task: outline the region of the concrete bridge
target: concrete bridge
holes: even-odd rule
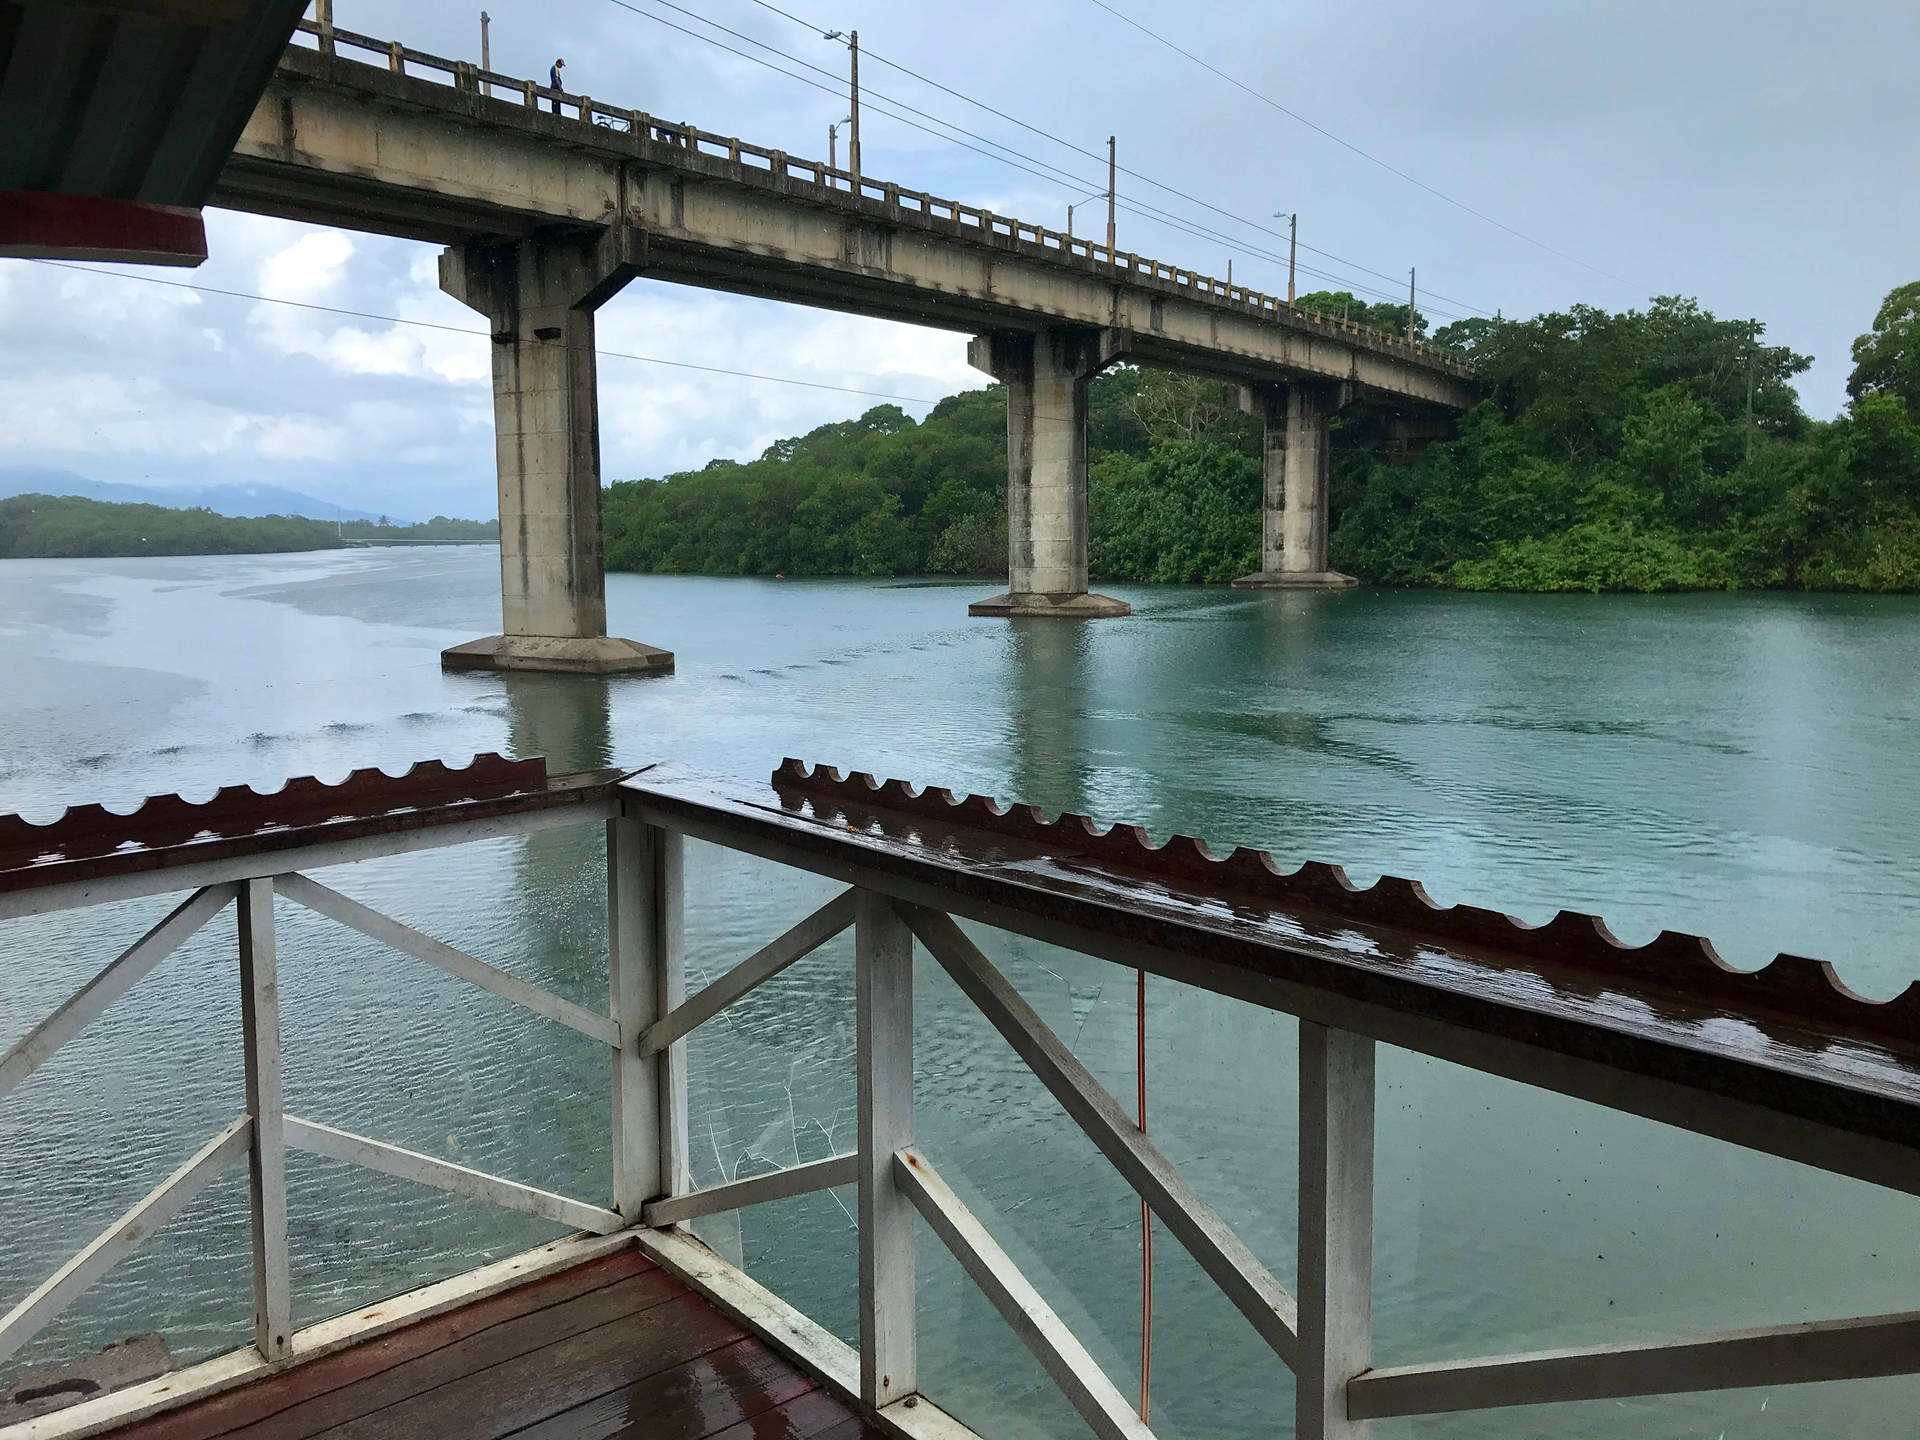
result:
[[[1142,257],[965,205],[357,34],[302,21],[315,47],[289,46],[220,178],[212,202],[223,207],[442,244],[441,286],[488,318],[492,330],[505,633],[446,651],[449,667],[611,671],[668,668],[669,653],[606,636],[593,312],[638,275],[953,330],[970,336],[969,360],[1009,388],[1009,593],[970,606],[973,614],[1091,616],[1127,613],[1124,603],[1088,593],[1085,428],[1089,379],[1119,359],[1232,381],[1266,422],[1263,566],[1244,586],[1350,585],[1326,568],[1327,423],[1345,405],[1385,407],[1414,435],[1476,399],[1471,367],[1457,357]]]

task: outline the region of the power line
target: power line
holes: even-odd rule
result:
[[[1204,59],[1101,0],[1090,0],[1093,4],[1157,42],[1267,105],[1364,159],[1470,215],[1551,254],[1611,279],[1623,278],[1536,239],[1453,197],[1365,150],[1250,86]]]
[[[44,259],[33,262],[85,274],[146,283],[202,293],[464,335],[477,338],[490,338],[485,330],[414,319],[166,279],[155,276],[99,269],[71,263]],[[939,404],[938,400],[764,374],[596,348],[596,355],[732,377],[928,405]]]
[[[1098,163],[1105,157],[995,107],[867,48],[862,53],[869,59]],[[1283,233],[1126,166],[1118,166],[1121,173],[1254,230],[1279,239],[1292,239]],[[1299,248],[1398,286],[1398,278],[1310,244],[1299,244]],[[818,28],[766,0],[751,0],[755,4],[817,33]],[[1482,315],[1489,313],[1476,306],[1430,290],[1431,297]]]
[[[906,111],[908,116],[870,103],[869,107],[884,116],[942,141],[983,156],[1054,185],[1068,185],[1079,191],[1093,183],[1060,167],[919,109],[893,97],[869,90],[869,100],[877,99]],[[843,84],[834,73],[758,39],[711,20],[668,0],[653,1],[710,27],[825,77],[834,82],[830,85],[790,71],[761,57],[741,50],[624,0],[610,0],[615,5],[714,47],[839,98],[845,94]],[[1153,206],[1134,197],[1127,197],[1128,203],[1120,207],[1131,213],[1193,237],[1212,240],[1232,247],[1241,254],[1279,264],[1287,263],[1283,258],[1243,240]],[[1395,293],[1342,276],[1306,267],[1299,267],[1311,276],[1371,294],[1391,303],[1398,302]],[[911,119],[908,114],[1007,153],[995,154]],[[1428,312],[1444,318],[1459,319],[1464,316],[1429,305]],[[1368,273],[1379,274],[1360,266],[1354,266]],[[1341,265],[1351,263],[1333,256]],[[1008,154],[1027,164],[1007,159]],[[1072,149],[1067,141],[1055,141]],[[1040,166],[1043,170],[1033,170],[1030,166]]]

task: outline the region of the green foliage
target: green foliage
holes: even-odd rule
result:
[[[497,519],[478,521],[436,515],[431,520],[403,525],[395,525],[384,521],[347,521],[336,524],[336,532],[343,540],[375,540],[391,542],[426,542],[497,543],[499,539],[499,523]]]
[[[721,461],[661,481],[616,482],[606,495],[604,530],[608,568],[669,573],[827,575],[1004,574],[1007,560],[1005,390],[995,386],[947,398],[918,424],[891,404],[769,447],[759,459],[742,464]],[[1242,486],[1252,466],[1251,499],[1242,494],[1233,523],[1258,535],[1258,426],[1220,383],[1121,367],[1094,380],[1089,399],[1088,441],[1092,472],[1095,556],[1118,533],[1099,519],[1110,498],[1147,531],[1120,544],[1116,569],[1095,572],[1109,579],[1154,572],[1161,578],[1225,578],[1221,556],[1241,545],[1214,537],[1176,537],[1178,506]],[[1111,457],[1149,462],[1141,484],[1105,465]]]
[[[1898,287],[1888,295],[1877,315],[1871,332],[1856,339],[1851,350],[1856,365],[1848,384],[1849,393],[1856,401],[1875,394],[1896,395],[1905,401],[1909,414],[1920,417],[1920,281]]]
[[[1757,321],[1720,321],[1691,301],[1661,297],[1647,311],[1613,314],[1583,307],[1522,322],[1462,324],[1435,339],[1471,350],[1488,398],[1460,422],[1457,439],[1433,445],[1410,466],[1392,467],[1365,445],[1337,454],[1331,563],[1370,580],[1479,589],[1631,591],[1780,586],[1877,590],[1920,588],[1920,431],[1900,390],[1916,352],[1912,327],[1920,284],[1896,290],[1854,353],[1873,382],[1860,384],[1849,414],[1824,425],[1804,416],[1790,381],[1811,362],[1788,349],[1764,345]]]
[[[0,500],[0,558],[262,553],[313,550],[337,546],[339,542],[334,523],[295,517],[233,518],[204,509],[172,509],[149,505],[100,502],[81,498],[22,495]]]
[[[1221,583],[1259,569],[1261,472],[1258,460],[1216,438],[1204,437],[1155,444],[1145,457],[1115,452],[1093,463],[1089,477],[1089,571],[1095,579],[1171,583]]]
[[[1739,587],[1920,588],[1920,428],[1909,392],[1920,373],[1920,283],[1896,290],[1856,347],[1855,400],[1846,416],[1821,424],[1803,414],[1791,381],[1811,363],[1788,348],[1766,344],[1758,321],[1720,321],[1693,301],[1663,296],[1646,309],[1615,314],[1584,306],[1523,321],[1462,320],[1432,338],[1475,359],[1486,399],[1410,465],[1387,464],[1388,418],[1357,407],[1334,421],[1331,564],[1373,582],[1486,589],[1642,591]],[[772,446],[757,460],[611,487],[606,506],[607,559],[612,568],[726,574],[1005,573],[1005,391],[992,387],[948,398],[918,425],[892,405]],[[1259,568],[1261,426],[1220,383],[1124,366],[1094,380],[1088,409],[1090,574],[1101,581],[1220,582]],[[1405,331],[1406,306],[1368,303],[1344,292],[1314,292],[1301,304],[1383,329]]]

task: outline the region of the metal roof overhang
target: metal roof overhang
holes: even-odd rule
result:
[[[0,0],[0,256],[61,256],[193,265],[206,257],[199,212],[291,36],[307,0]]]

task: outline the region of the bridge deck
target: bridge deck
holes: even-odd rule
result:
[[[818,1378],[792,1364],[637,1251],[625,1249],[188,1406],[111,1432],[119,1440],[287,1440],[322,1435],[335,1440],[485,1440],[509,1436],[555,1440],[644,1437],[648,1440],[799,1440],[850,1440],[882,1434],[822,1387]]]

